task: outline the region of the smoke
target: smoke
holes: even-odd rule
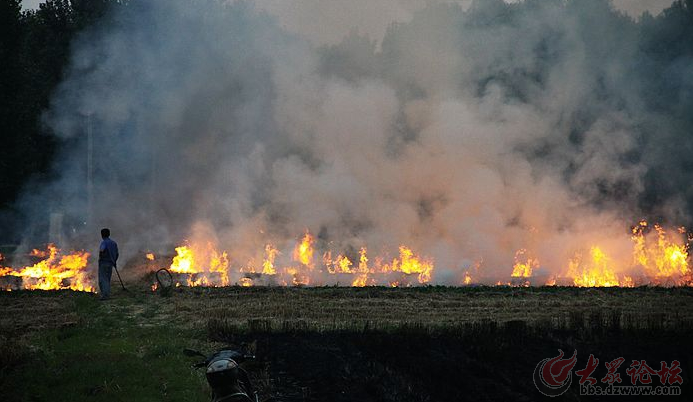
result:
[[[635,21],[603,1],[452,2],[360,2],[331,7],[315,1],[220,2],[196,0],[134,1],[113,11],[107,22],[80,35],[75,43],[71,66],[44,117],[47,125],[66,144],[56,164],[56,181],[28,191],[22,202],[31,217],[48,208],[65,213],[76,233],[71,242],[90,248],[85,236],[98,227],[109,226],[127,256],[146,248],[166,248],[185,239],[215,242],[240,262],[256,259],[267,241],[287,250],[307,228],[322,242],[344,250],[393,251],[402,243],[436,260],[435,283],[458,283],[465,270],[483,266],[482,277],[507,276],[515,251],[523,247],[538,256],[544,269],[558,273],[575,252],[599,243],[617,258],[629,252],[628,226],[644,215],[679,224],[689,223],[687,191],[680,188],[692,175],[683,169],[691,140],[681,140],[691,126],[684,107],[691,104],[690,54],[673,57],[645,52],[663,24],[660,20]],[[86,148],[89,129],[93,139],[93,200],[90,225],[83,226],[89,205],[86,187]]]

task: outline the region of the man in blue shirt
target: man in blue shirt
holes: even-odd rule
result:
[[[110,284],[112,272],[113,269],[116,265],[118,257],[118,248],[116,242],[110,239],[110,231],[107,227],[101,230],[102,241],[99,248],[98,273],[98,282],[101,295],[101,300],[107,300],[110,296]]]

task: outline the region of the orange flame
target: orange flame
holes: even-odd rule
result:
[[[188,286],[229,286],[228,268],[229,264],[228,255],[225,251],[220,253],[215,249],[211,243],[208,243],[206,247],[194,249],[186,245],[175,248],[177,254],[174,258],[170,266],[169,270],[175,273],[184,274],[188,274],[187,281]],[[218,279],[212,277],[218,275]]]
[[[42,258],[46,258],[49,254],[49,251],[51,250],[44,250],[32,249],[32,250],[30,253],[31,256]],[[50,244],[48,248],[50,249]]]
[[[357,268],[358,276],[352,281],[352,286],[357,287],[362,287],[367,286],[369,282],[368,277],[369,270],[368,265],[367,251],[365,247],[360,248],[360,256],[358,270]]]
[[[265,275],[276,275],[276,270],[274,266],[274,262],[279,251],[270,244],[267,244],[265,247],[266,258],[263,262],[263,268],[262,273]]]
[[[313,254],[314,252],[313,247],[314,239],[307,230],[302,240],[299,244],[296,245],[293,253],[293,257],[294,261],[299,262],[304,265],[312,269],[314,268],[313,261]]]
[[[403,245],[399,247],[400,255],[400,261],[394,259],[392,263],[392,271],[397,272],[402,272],[408,274],[418,274],[419,283],[426,283],[430,281],[433,268],[433,261],[422,260],[419,256],[414,255],[412,250]]]
[[[528,278],[532,276],[533,269],[539,267],[539,261],[528,256],[526,249],[521,249],[516,252],[515,257],[515,263],[513,267],[513,271],[510,277],[523,278]],[[524,262],[520,259],[525,256]]]
[[[245,277],[243,277],[239,279],[238,284],[243,287],[249,287],[253,286],[253,281],[251,278]]]
[[[322,264],[315,264],[316,243],[313,237],[307,230],[293,246],[287,248],[288,258],[272,244],[265,244],[262,266],[257,266],[252,258],[246,265],[232,268],[232,262],[225,251],[218,251],[210,246],[201,253],[194,247],[185,246],[177,247],[171,271],[189,274],[188,285],[223,285],[229,283],[229,274],[235,282],[245,286],[261,284],[266,285],[302,285],[340,282],[348,275],[351,286],[387,285],[396,286],[410,286],[415,283],[424,284],[431,282],[434,271],[433,260],[416,254],[411,248],[401,245],[395,258],[380,256],[369,258],[366,247],[360,247],[358,260],[349,252],[341,252],[327,246],[322,251]],[[688,258],[688,244],[677,237],[684,237],[685,229],[679,229],[667,233],[659,226],[642,221],[632,230],[633,261],[614,260],[610,256],[611,250],[594,245],[583,254],[578,253],[566,263],[566,267],[561,275],[555,275],[547,280],[546,285],[565,284],[576,286],[634,286],[642,284],[687,285],[693,284]],[[515,254],[510,281],[493,279],[501,285],[528,286],[540,267],[539,259],[526,249],[520,249]],[[481,262],[474,264],[474,269],[464,273],[459,284],[470,285],[478,275],[483,278]],[[238,280],[239,276],[257,272],[256,276]],[[208,273],[216,273],[213,279]],[[334,275],[335,279],[330,281],[330,275]]]
[[[611,261],[607,255],[598,247],[592,247],[590,250],[590,260],[582,259],[582,255],[578,254],[569,262],[568,275],[573,279],[575,286],[584,287],[602,287],[619,286],[619,282],[616,275],[611,267]]]
[[[668,235],[664,229],[659,225],[654,225],[656,236],[652,235],[647,238],[645,231],[648,225],[646,221],[642,221],[632,230],[633,234],[632,239],[634,243],[634,261],[636,265],[640,265],[656,284],[666,283],[677,284],[685,284],[686,279],[690,280],[691,270],[688,264],[688,250],[685,244],[678,244],[673,240],[673,236]],[[685,228],[682,232],[679,228],[679,237],[685,232]]]
[[[27,289],[55,290],[60,289],[67,289],[91,292],[95,291],[87,271],[89,252],[81,251],[65,254],[54,245],[50,243],[45,251],[34,249],[30,255],[44,259],[33,265],[18,269],[0,267],[0,277],[9,276],[21,278],[22,288]],[[12,290],[9,285],[6,290]]]
[[[228,271],[229,264],[228,255],[226,251],[225,251],[220,254],[215,250],[212,250],[210,262],[209,272],[216,272],[220,274],[221,282],[222,286],[228,286],[229,282]]]
[[[230,282],[229,275],[233,276],[236,283],[245,286],[260,284],[300,285],[323,284],[327,275],[351,275],[350,282],[352,286],[361,286],[395,284],[411,285],[413,276],[419,284],[428,283],[431,279],[434,267],[432,260],[421,257],[405,246],[399,246],[399,257],[392,259],[390,263],[383,263],[383,257],[376,257],[372,266],[364,246],[359,251],[359,260],[356,266],[346,254],[339,254],[333,259],[331,250],[324,251],[322,266],[316,267],[314,261],[315,250],[314,246],[315,242],[314,237],[307,231],[293,249],[292,261],[299,264],[283,265],[279,258],[283,254],[271,243],[265,244],[264,257],[261,271],[256,270],[253,258],[246,264],[233,269],[227,252],[218,250],[208,244],[206,248],[195,245],[184,245],[177,247],[170,268],[171,272],[187,275],[187,278],[180,278],[189,286],[223,286]],[[261,272],[257,276],[247,277],[247,273]],[[217,274],[217,278],[210,277],[211,272]],[[247,278],[237,280],[238,276]],[[399,276],[398,280],[392,276]]]
[[[194,256],[192,251],[190,247],[186,246],[181,246],[175,248],[177,255],[173,259],[173,261],[169,268],[172,272],[189,274],[190,273],[196,273],[199,271],[195,267]]]
[[[465,272],[464,276],[464,280],[463,281],[464,285],[471,285],[472,283],[472,278],[469,272]]]
[[[353,264],[352,263],[346,256],[341,255],[340,254],[334,262],[334,265],[336,269],[335,272],[340,273],[345,273],[349,274],[353,273],[352,269],[351,268]]]

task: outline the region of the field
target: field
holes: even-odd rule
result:
[[[68,291],[21,291],[0,293],[0,388],[5,400],[128,401],[208,401],[208,389],[203,374],[189,367],[194,360],[180,353],[185,346],[207,351],[226,345],[247,348],[258,357],[247,366],[263,396],[274,395],[285,401],[397,401],[536,400],[544,398],[533,385],[532,372],[539,361],[556,356],[561,348],[568,357],[577,349],[577,370],[584,367],[591,353],[601,361],[594,375],[599,380],[607,373],[603,363],[622,356],[626,359],[619,371],[625,383],[629,382],[625,370],[633,359],[645,360],[657,370],[661,361],[680,360],[683,371],[682,395],[665,400],[690,399],[693,367],[693,288],[589,288],[431,287],[409,288],[177,288],[165,296],[142,288],[122,292],[116,288],[113,299],[101,303],[95,295]],[[553,400],[601,400],[597,397],[580,396],[576,381],[566,393]]]

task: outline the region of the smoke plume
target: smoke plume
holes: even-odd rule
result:
[[[74,44],[71,66],[43,119],[64,144],[55,166],[58,178],[49,185],[28,189],[22,203],[27,210],[63,212],[74,229],[73,246],[92,247],[82,235],[99,227],[109,226],[127,256],[146,248],[163,249],[186,239],[215,242],[239,262],[258,257],[267,241],[289,249],[307,228],[321,242],[346,250],[394,250],[402,243],[436,260],[435,283],[459,283],[462,273],[479,266],[484,277],[507,276],[516,251],[524,247],[540,258],[543,269],[556,273],[575,252],[598,243],[616,257],[630,253],[629,226],[645,216],[673,224],[689,224],[691,169],[689,159],[693,76],[690,44],[656,42],[667,35],[666,15],[634,19],[601,0],[531,1],[509,4],[499,0],[454,3],[368,2],[371,6],[318,9],[320,1],[134,1],[114,9],[107,21],[82,33]],[[93,139],[93,199],[90,216],[86,184],[87,131]],[[366,23],[367,31],[350,28]],[[692,11],[679,3],[681,14]]]

